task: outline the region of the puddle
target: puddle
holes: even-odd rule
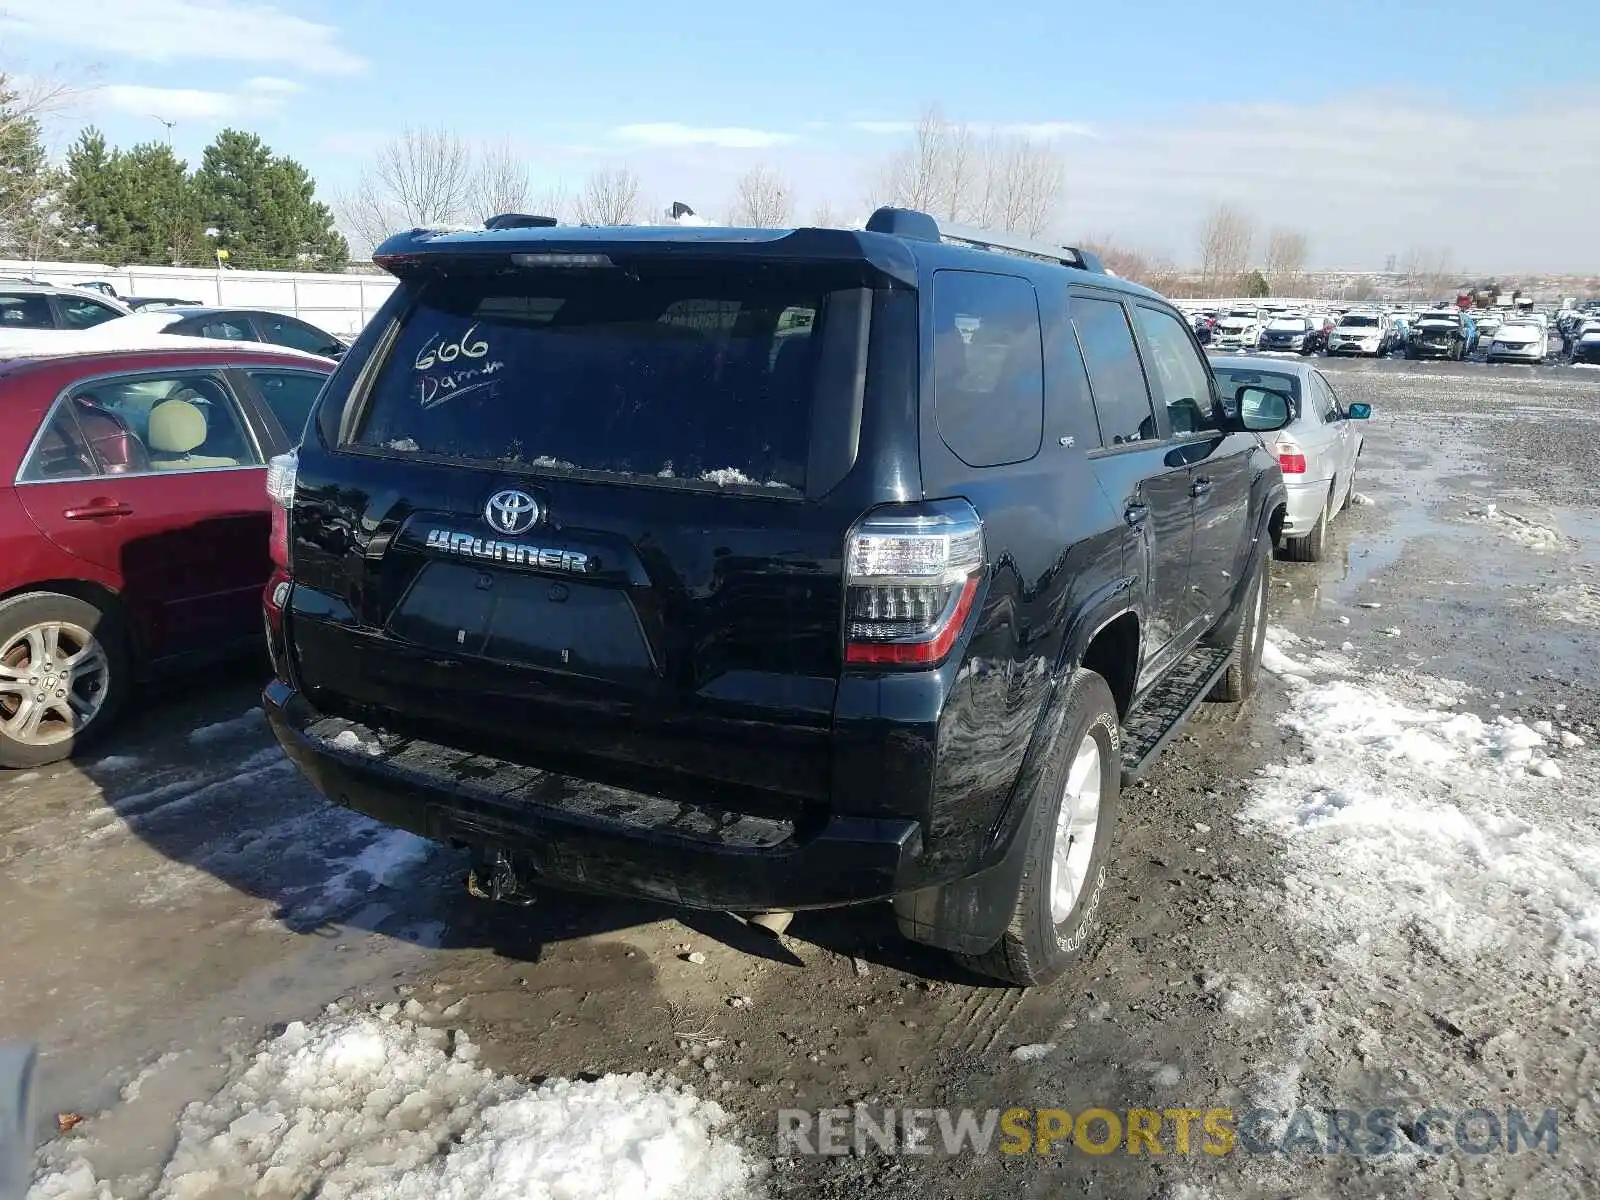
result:
[[[1564,534],[1578,543],[1573,555],[1579,561],[1600,564],[1600,510],[1565,506],[1550,506],[1549,511],[1553,516],[1558,529]]]

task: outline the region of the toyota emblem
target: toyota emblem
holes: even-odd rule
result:
[[[486,521],[496,532],[510,536],[517,536],[528,532],[540,521],[542,514],[541,506],[535,497],[521,490],[508,489],[497,492],[489,498],[484,511]]]

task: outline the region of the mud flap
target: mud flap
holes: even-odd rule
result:
[[[892,902],[899,931],[911,941],[961,954],[979,955],[991,949],[1009,926],[1026,863],[1027,838],[1018,834],[1028,824],[1028,807],[1017,798],[1034,794],[1033,779],[1046,766],[1040,756],[1056,742],[1065,713],[1060,701],[1067,690],[1060,676],[1052,688],[1045,715],[1038,724],[1022,770],[1018,774],[1007,805],[990,836],[989,846],[1006,846],[998,861],[969,877],[897,895]]]

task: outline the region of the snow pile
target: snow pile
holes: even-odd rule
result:
[[[333,746],[344,749],[363,752],[371,756],[378,756],[382,754],[382,747],[375,742],[371,744],[364,743],[359,735],[352,730],[347,729],[340,732],[331,742]]]
[[[1529,549],[1541,552],[1565,549],[1573,545],[1572,540],[1553,528],[1522,516],[1500,510],[1495,503],[1468,508],[1466,516],[1487,524],[1506,537]]]
[[[189,733],[188,740],[194,745],[205,745],[232,738],[260,727],[264,722],[264,712],[258,707],[246,711],[238,717],[198,727]]]
[[[1600,947],[1600,852],[1589,811],[1594,785],[1587,760],[1565,754],[1559,766],[1552,753],[1579,744],[1545,723],[1535,727],[1502,715],[1490,721],[1456,709],[1457,698],[1397,677],[1340,677],[1329,668],[1337,660],[1325,655],[1281,674],[1291,696],[1283,722],[1303,739],[1309,762],[1264,768],[1241,818],[1287,839],[1286,917],[1350,965],[1363,965],[1396,938],[1452,961],[1488,967],[1488,955],[1513,959],[1529,948],[1548,947],[1557,958],[1590,955]],[[1556,784],[1565,772],[1577,772],[1570,786]]]
[[[1590,625],[1600,625],[1600,586],[1582,583],[1558,588],[1540,602],[1545,609],[1559,619],[1575,624]]]
[[[1055,1052],[1058,1044],[1051,1042],[1019,1045],[1011,1051],[1011,1057],[1017,1062],[1033,1062],[1047,1057]]]
[[[169,1200],[246,1196],[320,1196],[345,1200],[583,1200],[714,1200],[748,1196],[759,1173],[744,1151],[723,1132],[729,1119],[722,1109],[670,1080],[638,1074],[607,1076],[591,1083],[556,1079],[534,1087],[475,1065],[475,1049],[463,1034],[412,1025],[391,1005],[377,1013],[351,1013],[333,1006],[318,1023],[292,1023],[241,1066],[212,1100],[191,1105],[180,1119],[177,1145],[152,1195]],[[106,1194],[80,1159],[36,1181],[30,1200],[63,1200]]]

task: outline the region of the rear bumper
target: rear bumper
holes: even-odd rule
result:
[[[741,912],[826,907],[884,899],[918,885],[925,867],[922,825],[917,820],[830,816],[811,826],[684,805],[618,789],[601,787],[415,740],[391,739],[354,723],[325,716],[289,685],[274,680],[263,693],[265,712],[283,749],[319,790],[335,803],[426,838],[508,855],[520,875],[557,886],[651,899],[690,908]]]
[[[1286,513],[1281,533],[1286,536],[1302,537],[1311,534],[1328,497],[1329,481],[1325,479],[1312,482],[1295,482],[1285,481],[1286,499]]]

